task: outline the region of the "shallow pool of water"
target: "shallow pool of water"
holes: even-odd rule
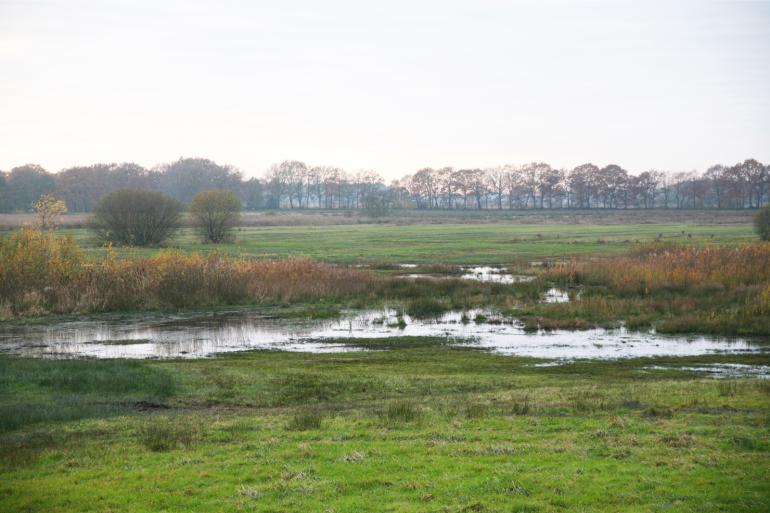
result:
[[[566,290],[557,288],[550,288],[545,294],[543,302],[552,304],[557,303],[567,303],[570,301],[569,294]]]
[[[462,279],[476,280],[483,282],[503,283],[506,284],[528,282],[534,280],[536,276],[526,275],[514,275],[499,267],[487,266],[464,266],[463,269]]]
[[[524,275],[512,274],[502,267],[490,266],[460,266],[461,274],[412,273],[401,275],[402,277],[412,279],[422,278],[437,279],[460,279],[496,283],[508,284],[529,282],[537,278],[532,275]],[[413,269],[417,267],[416,264],[398,264],[405,269]]]
[[[604,359],[656,356],[683,356],[722,353],[750,353],[767,351],[768,346],[765,341],[698,336],[669,336],[652,333],[597,329],[582,331],[561,331],[526,333],[518,322],[481,311],[451,312],[432,320],[413,319],[408,316],[399,317],[394,309],[350,312],[341,319],[329,320],[274,319],[255,312],[211,315],[185,319],[173,318],[108,318],[63,322],[47,325],[0,328],[0,353],[37,357],[156,358],[209,356],[217,353],[261,349],[315,352],[341,352],[361,349],[328,341],[337,338],[379,338],[399,336],[446,336],[452,344],[483,349],[501,354],[554,359],[570,359],[583,358]],[[476,315],[486,316],[486,322],[475,322]]]
[[[645,369],[652,370],[671,370],[683,372],[690,372],[703,375],[712,378],[725,379],[747,377],[751,377],[763,379],[770,379],[770,366],[764,365],[756,365],[729,363],[711,363],[694,366],[678,366],[674,365],[662,366],[657,365],[645,367]]]

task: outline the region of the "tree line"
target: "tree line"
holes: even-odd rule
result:
[[[485,168],[424,168],[388,184],[374,171],[347,172],[337,167],[309,165],[300,161],[285,161],[270,167],[261,178],[245,178],[237,168],[200,158],[181,158],[174,162],[148,169],[133,163],[76,166],[52,174],[36,164],[28,164],[0,173],[0,212],[27,212],[41,196],[49,194],[63,200],[70,212],[92,212],[104,195],[121,189],[150,190],[160,192],[184,204],[189,204],[197,193],[213,189],[231,191],[237,194],[245,210],[272,209],[410,209],[625,209],[629,208],[724,209],[757,208],[770,202],[770,167],[752,159],[730,165],[715,165],[702,172],[667,173],[655,170],[634,174],[615,164],[602,167],[589,163],[570,169],[556,168],[541,162]]]
[[[218,164],[208,159],[180,159],[175,162],[148,169],[134,163],[110,164],[100,164],[67,168],[57,173],[50,173],[38,165],[30,164],[14,168],[6,173],[0,173],[0,211],[8,212],[29,211],[33,203],[42,195],[50,194],[65,201],[68,212],[90,212],[94,210],[104,195],[123,189],[140,190],[150,190],[160,192],[184,204],[189,204],[198,192],[215,189],[237,192],[246,208],[256,209],[261,207],[261,182],[255,179],[244,179],[241,173],[232,166]]]

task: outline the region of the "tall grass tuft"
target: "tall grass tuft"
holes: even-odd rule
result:
[[[200,426],[187,419],[180,417],[168,418],[170,417],[158,417],[147,420],[141,427],[139,431],[139,437],[142,444],[149,450],[155,452],[162,452],[172,450],[181,446],[190,447],[200,438]]]
[[[415,318],[425,318],[438,317],[444,313],[449,309],[446,305],[432,298],[428,297],[415,299],[409,302],[406,310],[409,315]]]
[[[292,417],[287,425],[286,429],[290,431],[302,431],[317,430],[321,428],[323,417],[320,412],[311,410],[298,413]]]
[[[420,420],[422,416],[422,412],[417,405],[410,401],[402,400],[389,403],[383,412],[385,421],[390,425],[395,425]]]

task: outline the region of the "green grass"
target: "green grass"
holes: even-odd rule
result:
[[[406,263],[508,264],[513,261],[595,254],[607,255],[624,253],[637,241],[642,242],[654,240],[660,236],[663,240],[694,244],[746,242],[757,239],[749,222],[745,224],[715,225],[681,224],[624,224],[618,225],[510,224],[384,225],[377,224],[310,226],[244,227],[238,229],[235,243],[215,245],[199,243],[192,230],[182,230],[168,245],[185,252],[203,252],[216,251],[251,258],[280,258],[290,256],[305,256],[330,262],[379,264]],[[65,229],[62,233],[70,233],[95,256],[104,252],[87,229]],[[153,255],[158,249],[120,249],[121,254]]]
[[[411,300],[407,306],[406,311],[411,317],[421,319],[437,317],[449,310],[449,306],[431,297],[424,297]]]
[[[152,404],[169,396],[175,391],[176,384],[168,372],[162,369],[149,367],[137,361],[123,360],[45,360],[0,358],[0,425],[0,433],[38,422],[49,422],[115,414],[123,407],[141,407]]]
[[[41,411],[71,399],[111,407],[111,415],[85,412],[78,418],[47,419],[36,414],[0,435],[0,511],[90,512],[211,511],[545,511],[671,511],[680,512],[767,511],[770,507],[767,454],[770,449],[770,384],[762,380],[714,380],[670,369],[652,370],[648,366],[692,366],[713,362],[770,364],[768,355],[686,357],[598,362],[580,361],[557,367],[534,367],[538,361],[446,347],[442,338],[395,342],[389,351],[318,354],[259,352],[199,360],[123,362],[88,361],[68,362],[0,358],[0,401],[24,403],[29,411]],[[109,374],[131,375],[119,384],[110,384]],[[162,401],[163,407],[136,407],[139,401]]]

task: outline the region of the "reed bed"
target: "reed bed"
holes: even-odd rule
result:
[[[667,245],[658,243],[640,248],[630,255],[602,259],[584,260],[574,259],[543,270],[542,278],[565,286],[582,288],[581,300],[572,303],[538,308],[531,314],[559,319],[583,319],[599,324],[622,320],[631,328],[655,327],[660,331],[675,333],[697,332],[725,334],[770,335],[770,244],[758,243],[735,246],[712,246],[700,247]]]
[[[609,287],[615,293],[635,295],[646,295],[661,291],[685,292],[694,289],[713,288],[717,290],[770,283],[770,243],[758,243],[736,246],[709,246],[701,247],[652,244],[641,248],[632,255],[600,260],[574,260],[559,263],[545,271],[545,278],[570,285],[596,285]]]
[[[0,317],[8,318],[56,313],[80,313],[137,309],[169,308],[237,304],[270,304],[353,297],[370,289],[380,279],[372,272],[322,263],[305,258],[291,258],[280,260],[249,260],[226,257],[216,253],[183,255],[167,250],[148,258],[119,258],[112,252],[98,262],[88,261],[72,239],[30,229],[23,229],[3,240],[0,246]]]

